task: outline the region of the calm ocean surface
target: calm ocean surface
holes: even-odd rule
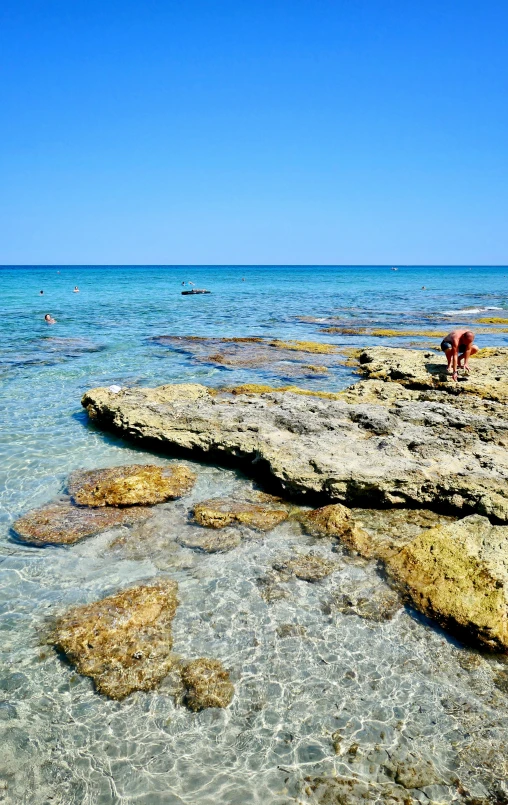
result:
[[[340,727],[350,740],[370,747],[395,741],[395,724],[404,722],[414,744],[449,771],[456,761],[449,752],[453,741],[465,741],[463,728],[438,703],[459,685],[461,694],[477,702],[473,685],[458,682],[457,647],[405,612],[393,622],[374,627],[354,616],[323,626],[318,586],[297,582],[297,603],[279,602],[270,612],[255,590],[255,576],[273,557],[269,537],[225,555],[201,556],[187,549],[170,561],[167,544],[155,543],[151,552],[111,553],[102,535],[69,548],[36,549],[18,544],[8,532],[13,518],[61,494],[69,471],[154,459],[148,454],[91,427],[79,403],[84,390],[101,385],[149,385],[194,381],[215,386],[245,382],[281,383],[266,370],[215,368],[149,339],[159,335],[264,336],[358,346],[370,344],[429,345],[429,338],[381,338],[323,333],[325,324],[438,329],[445,335],[454,324],[474,325],[481,315],[508,316],[508,267],[297,267],[0,267],[2,314],[0,321],[0,536],[1,629],[0,714],[5,760],[0,772],[0,801],[31,804],[175,803],[299,803],[298,785],[305,775],[345,771],[330,749],[330,734]],[[120,705],[95,695],[90,681],[78,676],[38,640],[47,618],[73,603],[95,600],[124,584],[166,572],[179,580],[182,602],[175,624],[175,649],[188,656],[213,655],[232,665],[238,691],[231,709],[193,715],[176,706],[168,693],[136,694]],[[232,471],[202,466],[192,500],[240,490],[248,482]],[[333,390],[346,387],[356,378],[345,365],[328,377],[298,380],[300,386]],[[277,624],[303,622],[308,640],[276,641]],[[479,346],[508,344],[508,333],[491,331],[477,336]],[[182,281],[213,292],[204,296],[182,297]],[[436,801],[455,802],[447,787],[436,785]],[[279,540],[289,547],[299,538],[282,527]],[[491,729],[506,730],[504,710]],[[366,571],[353,567],[345,570],[353,579]],[[44,324],[46,312],[57,318],[54,327]]]

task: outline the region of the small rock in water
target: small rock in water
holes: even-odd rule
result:
[[[347,548],[354,551],[367,558],[373,556],[372,540],[367,532],[354,522],[351,510],[341,504],[331,504],[311,511],[302,513],[299,518],[304,530],[313,536],[321,537],[327,536],[339,539]]]
[[[220,498],[203,501],[194,507],[193,514],[195,521],[201,525],[210,528],[223,528],[234,523],[245,525],[263,531],[267,531],[272,529],[288,518],[288,513],[286,509],[269,507],[264,505],[246,502],[239,502],[226,498]]]
[[[69,501],[57,501],[30,512],[15,521],[12,527],[16,534],[25,541],[36,545],[57,544],[71,544],[110,528],[117,526],[129,524],[152,516],[152,512],[149,508],[140,507],[129,509],[107,508],[97,509],[75,506]]]
[[[229,528],[227,532],[221,531],[220,533],[212,532],[203,533],[196,530],[196,532],[178,537],[178,543],[182,546],[197,550],[203,551],[207,553],[224,552],[228,551],[238,546],[241,542],[241,535]]]
[[[49,642],[63,652],[79,673],[92,678],[98,691],[113,699],[121,700],[136,690],[153,690],[175,665],[175,659],[171,653],[172,641],[171,626],[178,603],[176,581],[161,580],[154,583],[130,588],[91,604],[74,608],[58,620]]]
[[[331,574],[334,570],[338,569],[337,563],[329,560],[324,559],[316,554],[311,553],[307,554],[300,554],[292,558],[274,563],[273,568],[281,574],[283,578],[289,578],[293,575],[302,580],[310,582],[315,582],[320,580]]]
[[[69,492],[77,504],[92,507],[114,506],[151,505],[178,498],[188,493],[194,485],[196,477],[194,473],[183,465],[161,467],[156,465],[128,465],[95,470],[74,472],[70,477],[68,485]]]
[[[200,658],[187,662],[183,667],[181,673],[183,684],[186,690],[184,700],[189,709],[196,711],[212,707],[226,708],[231,702],[234,694],[234,687],[227,672],[220,661],[206,658]]]

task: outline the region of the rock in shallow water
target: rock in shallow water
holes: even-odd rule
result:
[[[171,626],[178,604],[176,583],[169,580],[160,580],[155,583],[129,588],[92,604],[76,607],[58,620],[49,642],[63,652],[79,673],[92,678],[98,691],[114,699],[120,700],[137,690],[150,690],[156,687],[176,663],[171,653],[172,641]]]
[[[280,508],[276,509],[264,505],[246,502],[239,502],[226,498],[218,498],[201,502],[194,507],[193,514],[195,521],[205,527],[218,529],[236,523],[252,527],[258,530],[267,531],[272,529],[288,518],[288,510]]]
[[[482,643],[491,649],[508,651],[508,528],[500,526],[492,526],[487,519],[478,515],[473,515],[450,525],[440,526],[424,531],[406,546],[386,560],[387,570],[394,580],[399,583],[418,610],[433,618],[445,628],[450,628],[468,640]]]
[[[330,602],[325,604],[324,611],[330,613],[335,610],[348,615],[355,615],[374,622],[381,622],[391,620],[402,607],[402,603],[397,593],[389,588],[386,584],[379,580],[365,583],[357,582],[342,585],[338,590],[333,591]]]
[[[155,465],[129,465],[95,470],[80,470],[71,474],[68,484],[69,492],[77,504],[90,507],[146,505],[152,505],[179,498],[190,491],[194,485],[196,478],[195,474],[184,465],[178,465],[162,467]]]
[[[187,689],[184,700],[189,709],[196,711],[212,707],[226,708],[232,700],[234,693],[234,687],[227,672],[220,661],[206,658],[200,658],[187,662],[183,667],[181,673],[183,685]]]
[[[25,541],[36,545],[57,544],[72,544],[80,540],[116,526],[129,524],[152,517],[151,509],[140,507],[129,509],[106,508],[98,509],[75,506],[69,501],[58,501],[32,511],[15,521],[12,527],[16,534]]]
[[[229,529],[225,532],[214,533],[194,531],[178,537],[178,543],[182,546],[207,553],[226,552],[238,546],[241,542],[241,538],[240,534]]]
[[[280,575],[282,580],[286,580],[293,576],[309,582],[315,582],[321,580],[331,574],[333,571],[338,569],[338,564],[333,561],[327,560],[316,554],[310,553],[308,554],[299,554],[294,557],[287,559],[282,559],[274,563],[273,567]]]

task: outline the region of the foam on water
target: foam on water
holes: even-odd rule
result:
[[[10,804],[108,805],[112,803],[187,805],[312,802],[305,790],[307,776],[357,773],[362,779],[387,783],[386,759],[404,749],[432,762],[439,780],[412,795],[421,802],[461,802],[455,777],[477,798],[506,778],[507,697],[499,683],[504,669],[499,660],[463,648],[410,610],[401,609],[391,621],[379,623],[341,612],[332,606],[334,592],[381,583],[375,565],[335,552],[331,543],[305,537],[291,521],[262,536],[245,531],[240,546],[227,553],[208,555],[180,546],[178,538],[196,527],[187,518],[193,502],[216,496],[243,497],[252,484],[234,471],[194,464],[199,479],[190,497],[159,507],[152,522],[111,531],[70,547],[33,548],[14,542],[8,528],[14,517],[61,494],[71,469],[148,461],[166,464],[168,457],[149,454],[93,428],[78,405],[83,390],[98,385],[156,384],[191,380],[215,385],[272,379],[265,371],[223,370],[193,363],[189,357],[150,343],[148,338],[162,334],[263,335],[354,345],[367,339],[325,336],[316,323],[301,321],[302,316],[327,319],[350,310],[382,327],[398,316],[417,325],[450,306],[450,269],[279,269],[58,269],[0,271],[5,312],[0,324],[3,341],[0,451],[2,521],[0,616],[1,635],[0,722],[2,750],[0,799]],[[169,679],[153,693],[136,693],[120,704],[96,695],[90,680],[80,676],[44,643],[51,619],[73,604],[93,601],[128,584],[166,574],[178,581],[180,604],[174,622],[174,650],[184,657],[218,657],[231,671],[236,691],[231,708],[193,714],[175,702]],[[284,596],[267,603],[261,581],[281,557],[311,550],[338,563],[336,572],[316,585],[293,579],[278,585]],[[504,307],[508,286],[501,269],[468,272],[481,294],[463,293],[456,302],[479,308],[486,293]],[[343,366],[326,378],[311,378],[304,383],[315,388],[344,388],[354,377]],[[189,279],[215,292],[208,297],[180,297],[180,281]],[[479,343],[506,344],[506,335],[479,336]],[[52,329],[39,322],[48,311],[59,321]]]

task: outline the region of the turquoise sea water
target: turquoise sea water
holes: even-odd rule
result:
[[[451,744],[467,741],[460,723],[440,702],[458,691],[488,721],[490,709],[478,692],[482,685],[492,690],[492,669],[480,663],[476,678],[459,681],[458,647],[405,612],[392,622],[374,627],[354,616],[323,622],[321,597],[331,580],[316,586],[294,581],[294,599],[267,608],[257,592],[255,578],[282,549],[302,545],[302,537],[284,525],[265,538],[223,555],[208,556],[175,546],[174,537],[185,526],[188,501],[166,505],[160,533],[149,546],[110,550],[114,535],[102,535],[69,548],[36,549],[16,543],[9,530],[12,519],[62,493],[70,470],[150,460],[165,463],[168,457],[152,456],[90,426],[79,403],[84,390],[101,385],[147,385],[194,381],[215,386],[245,382],[294,383],[265,369],[219,368],[152,340],[160,335],[266,336],[352,346],[371,344],[429,346],[429,338],[382,338],[324,333],[326,325],[436,329],[445,335],[454,324],[472,326],[481,315],[508,316],[508,267],[497,267],[265,267],[50,267],[1,267],[0,368],[0,576],[2,587],[0,715],[5,751],[0,801],[22,803],[270,803],[306,802],[299,786],[305,775],[350,770],[350,762],[330,751],[330,734],[340,726],[350,743],[358,742],[367,752],[396,742],[395,725],[403,722],[413,744],[448,771],[459,763]],[[162,573],[178,579],[182,601],[175,623],[175,648],[187,656],[214,655],[231,665],[238,691],[231,709],[193,715],[175,706],[169,693],[136,694],[121,705],[98,697],[89,681],[76,676],[61,660],[38,644],[46,618],[77,602],[91,601],[123,585]],[[199,480],[190,502],[230,491],[238,495],[249,482],[230,470],[197,465]],[[310,388],[338,390],[355,381],[350,369],[341,365],[327,377],[310,375],[296,382]],[[277,641],[277,627],[288,622],[304,625],[307,637]],[[348,583],[362,583],[374,570],[345,564],[342,572]],[[479,346],[508,344],[508,333],[491,330],[476,337]],[[504,739],[507,713],[498,704],[491,726],[498,742]],[[210,295],[182,297],[183,281],[213,291]],[[448,788],[434,785],[436,801],[456,801]],[[42,320],[48,311],[58,322],[50,327]],[[368,778],[368,761],[356,770]]]

